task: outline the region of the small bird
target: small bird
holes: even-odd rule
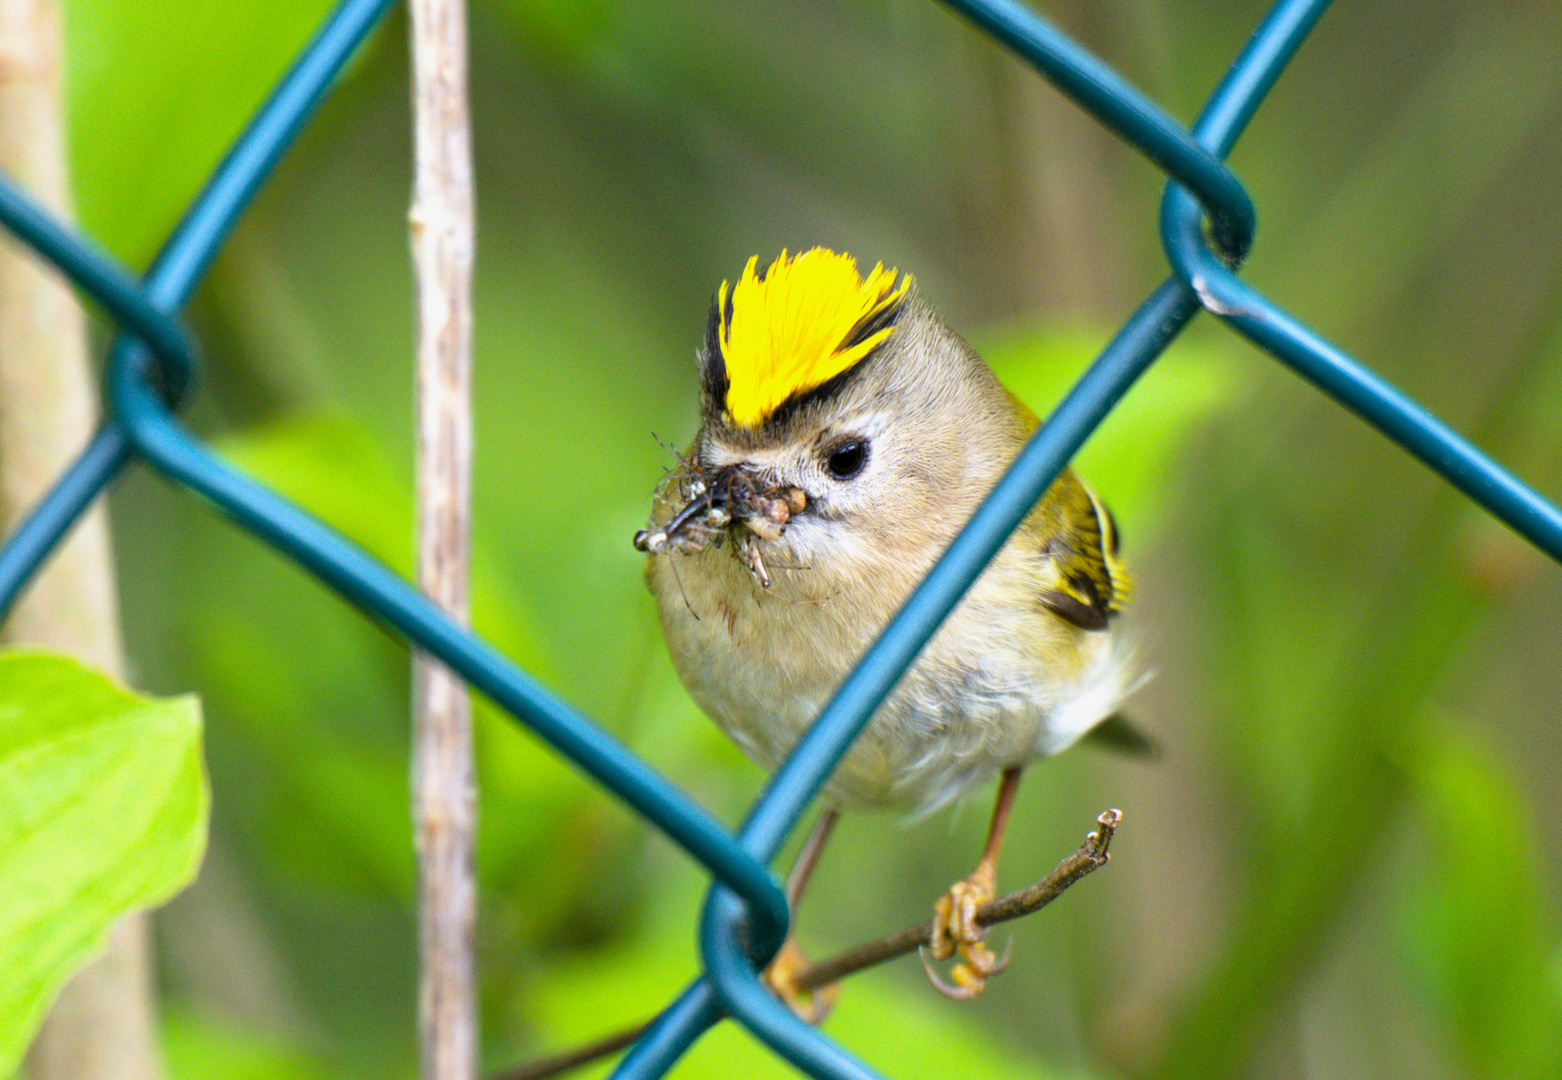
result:
[[[649,526],[636,535],[673,664],[697,704],[758,764],[771,769],[783,759],[1033,433],[1038,419],[916,293],[912,278],[878,264],[864,277],[850,256],[817,247],[759,268],[755,256],[734,285],[717,291],[698,358],[701,425],[692,445],[656,490]],[[1103,503],[1071,470],[1062,472],[876,712],[823,789],[825,809],[788,886],[794,905],[840,808],[884,808],[925,815],[1002,774],[988,839],[976,870],[937,899],[929,951],[936,960],[960,955],[947,985],[927,966],[932,983],[951,998],[973,998],[1006,963],[987,948],[974,911],[995,893],[999,849],[1021,770],[1033,758],[1056,754],[1114,716],[1134,677],[1115,619],[1130,595],[1114,521]],[[790,939],[765,977],[799,1014],[818,1020],[833,996],[802,998],[788,982],[804,961]]]

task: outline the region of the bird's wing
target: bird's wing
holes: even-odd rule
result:
[[[1029,516],[1029,532],[1039,543],[1042,562],[1038,599],[1045,607],[1077,626],[1092,631],[1106,630],[1109,617],[1124,609],[1131,591],[1131,582],[1118,556],[1118,533],[1114,519],[1102,501],[1071,469],[1065,469]]]
[[[1069,468],[1065,468],[1028,517],[1024,529],[1039,542],[1042,565],[1038,599],[1049,610],[1079,627],[1094,631],[1106,630],[1109,617],[1123,610],[1131,593],[1131,580],[1118,556],[1119,536],[1114,518],[1099,497]],[[1039,425],[1039,419],[1020,398],[1008,392],[1027,436]]]

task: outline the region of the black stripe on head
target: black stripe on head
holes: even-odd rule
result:
[[[772,427],[784,424],[800,410],[812,404],[824,401],[840,393],[871,358],[872,354],[823,383],[808,390],[795,393],[785,400],[764,421],[765,426]]]
[[[723,314],[717,298],[713,296],[711,304],[701,362],[701,383],[704,394],[718,408],[724,406],[730,383],[724,356],[721,347],[721,331],[724,323]],[[731,300],[729,294],[724,324],[730,327],[731,311]]]
[[[880,331],[893,325],[903,309],[904,296],[881,309],[864,317],[850,330],[837,348],[837,352],[845,351],[859,344]]]
[[[809,405],[827,400],[840,393],[874,358],[882,346],[881,342],[856,363],[818,386],[792,394],[766,418],[765,424],[769,426],[783,424],[799,410]],[[898,301],[858,322],[835,351],[845,351],[884,329],[893,326],[903,308],[903,301]]]

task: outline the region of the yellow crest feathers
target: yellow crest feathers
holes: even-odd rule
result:
[[[818,387],[860,362],[894,331],[890,319],[912,285],[911,275],[900,276],[897,269],[878,264],[864,279],[852,257],[816,247],[790,258],[785,251],[761,275],[757,270],[757,257],[751,258],[735,287],[723,282],[718,297],[718,310],[731,316],[722,318],[719,342],[728,382],[724,405],[732,423],[745,429],[759,426],[791,397]]]

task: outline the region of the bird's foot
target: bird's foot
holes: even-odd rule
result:
[[[796,983],[797,975],[809,966],[809,961],[789,935],[761,978],[783,1004],[802,1020],[811,1025],[822,1023],[833,1009],[839,997],[839,984],[835,983],[815,989],[807,990],[799,988]]]
[[[987,930],[976,921],[976,910],[980,905],[993,898],[995,889],[994,875],[990,868],[980,867],[972,875],[952,885],[949,891],[935,902],[932,929],[928,946],[921,956],[929,982],[943,995],[954,1000],[970,1000],[984,991],[987,978],[1003,971],[1009,960],[1009,948],[1000,958],[986,946]],[[950,971],[951,985],[940,977],[929,960],[943,960],[957,954],[962,958]]]

